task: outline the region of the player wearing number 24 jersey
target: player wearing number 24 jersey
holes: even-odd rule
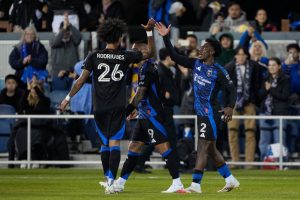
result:
[[[125,76],[130,63],[139,61],[148,57],[139,51],[133,50],[132,51],[120,50],[120,45],[122,40],[122,36],[127,29],[126,23],[118,19],[108,19],[98,27],[98,38],[105,42],[107,44],[105,49],[94,52],[88,55],[83,65],[83,71],[79,78],[77,79],[70,92],[62,102],[60,107],[63,111],[68,104],[71,97],[75,95],[80,89],[91,73],[92,73],[93,87],[93,101],[95,121],[97,132],[101,141],[101,157],[104,173],[107,178],[107,182],[105,190],[106,194],[114,193],[113,183],[116,176],[120,160],[120,141],[123,137],[125,130],[125,125],[126,119],[125,115],[126,93]],[[152,57],[154,44],[152,34],[152,30],[155,22],[153,19],[149,19],[147,25],[142,25],[147,32],[148,38],[148,46],[150,53]]]

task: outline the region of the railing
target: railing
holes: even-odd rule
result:
[[[0,115],[0,119],[27,119],[28,126],[27,127],[27,161],[0,161],[0,165],[14,164],[12,165],[26,164],[28,169],[30,169],[31,164],[41,164],[62,165],[70,165],[74,164],[79,165],[98,165],[102,163],[99,161],[31,161],[31,119],[88,119],[86,118],[92,119],[95,117],[92,115]],[[268,163],[262,162],[227,162],[228,164],[235,165],[243,165],[264,166],[279,166],[279,169],[282,170],[284,166],[300,166],[300,162],[284,162],[283,159],[283,120],[300,120],[300,116],[233,116],[233,119],[270,119],[279,120],[279,135],[280,151],[279,162]],[[197,148],[198,138],[197,115],[174,115],[173,118],[176,119],[195,119],[195,149]],[[155,162],[151,161],[147,164],[156,165],[161,165],[166,163],[161,161]]]

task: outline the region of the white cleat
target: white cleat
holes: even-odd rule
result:
[[[112,185],[109,186],[108,184],[107,187],[105,189],[105,194],[114,194],[115,192],[115,191],[113,183]]]
[[[114,184],[114,191],[118,193],[125,191],[124,190],[124,185],[118,184],[118,182],[117,182],[115,183]]]
[[[160,192],[163,193],[190,193],[190,192],[185,190],[183,185],[177,185],[173,184],[165,191]]]
[[[190,187],[186,188],[185,190],[190,192],[193,193],[202,193],[201,186],[200,184],[195,183],[191,183]]]
[[[105,181],[106,182],[100,181],[99,184],[101,187],[106,188],[107,186],[107,182]]]
[[[234,178],[235,179],[230,182],[226,183],[226,185],[220,190],[217,192],[229,192],[234,189],[237,188],[239,188],[240,184],[238,180]]]

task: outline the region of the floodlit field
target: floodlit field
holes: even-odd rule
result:
[[[167,189],[171,182],[167,171],[161,170],[154,170],[152,174],[146,175],[134,173],[127,183],[124,193],[109,195],[104,195],[104,189],[99,187],[98,182],[103,179],[101,170],[71,169],[54,169],[24,170],[16,169],[12,170],[8,169],[0,169],[0,200],[16,199],[21,200],[45,200],[49,199],[66,200],[86,199],[90,200],[95,199],[116,199],[120,200],[125,199],[138,199],[145,200],[149,199],[153,200],[157,199],[161,200],[166,199],[170,200],[177,199],[186,199],[190,200],[195,199],[199,200],[212,199],[231,199],[247,199],[251,200],[262,199],[268,199],[272,200],[279,199],[285,199],[289,200],[296,199],[300,199],[300,170],[276,171],[250,170],[243,170],[233,171],[234,175],[238,178],[241,184],[240,189],[227,193],[217,193],[216,191],[224,186],[224,180],[215,172],[206,172],[202,184],[203,194],[160,194],[161,190]],[[191,182],[191,174],[182,175],[183,182],[187,187]]]

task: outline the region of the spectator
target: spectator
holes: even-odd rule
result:
[[[42,10],[40,10],[42,2],[38,0],[14,0],[14,2],[11,9],[9,20],[11,24],[13,27],[14,32],[21,32],[27,27],[32,24],[38,29],[40,28],[40,21],[43,15]]]
[[[110,18],[118,18],[124,20],[125,18],[124,8],[123,7],[120,1],[108,0],[102,0],[102,8],[100,14],[99,22],[102,23],[103,23],[104,20]]]
[[[191,69],[185,68],[181,66],[178,66],[182,74],[181,83],[181,90],[183,90],[184,91],[182,100],[181,105],[181,113],[184,115],[195,115],[194,106],[194,99],[193,78],[193,73]],[[194,126],[194,120],[186,119],[188,120],[183,120],[184,126],[183,137],[186,138],[193,139],[193,134],[192,134]],[[198,55],[198,51],[195,47],[193,50],[188,53],[189,57],[191,57],[196,58]]]
[[[10,0],[0,0],[0,19],[3,20],[8,20],[9,18],[9,10],[12,4],[12,1]]]
[[[196,19],[198,23],[196,23],[200,25],[200,30],[203,31],[209,31],[210,27],[219,16],[223,16],[223,14],[221,11],[221,10],[224,5],[223,5],[218,1],[212,1],[208,2],[207,0],[199,0],[198,7],[195,12],[196,14]]]
[[[254,21],[250,21],[250,25],[253,26],[256,31],[261,34],[263,32],[273,32],[277,31],[277,27],[273,24],[268,21],[268,17],[267,12],[265,9],[259,9],[256,14],[255,19]]]
[[[270,58],[268,67],[269,73],[269,77],[265,81],[261,88],[259,93],[259,97],[261,102],[260,113],[262,115],[288,115],[288,100],[290,93],[290,83],[288,77],[283,74],[281,68],[281,63],[279,58]],[[261,119],[260,122],[260,138],[259,145],[261,160],[263,160],[267,154],[268,145],[272,143],[279,143],[279,120]],[[283,134],[283,144],[286,145],[285,129],[284,127]]]
[[[169,12],[170,16],[170,24],[172,24],[171,37],[171,41],[175,44],[177,44],[178,39],[180,36],[180,29],[179,25],[178,18],[182,17],[186,9],[181,2],[175,1],[171,6]]]
[[[171,59],[169,54],[166,48],[162,48],[164,49],[160,49],[159,54],[160,61],[158,65],[158,72],[160,84],[161,88],[160,88],[162,96],[162,102],[164,107],[165,117],[165,124],[167,131],[169,134],[170,142],[173,149],[176,145],[176,130],[173,118],[173,107],[180,104],[180,100],[179,89],[175,81],[175,77],[171,69],[175,64]]]
[[[48,61],[48,53],[43,44],[38,40],[37,33],[34,27],[30,26],[25,29],[25,30],[21,38],[20,43],[15,46],[9,57],[9,62],[12,68],[16,70],[15,74],[20,81],[21,79],[22,87],[27,82],[27,78],[31,79],[35,73],[37,75],[38,79],[43,80],[47,79],[48,74],[46,70],[46,66]]]
[[[86,10],[85,12],[83,1],[81,0],[52,0],[49,4],[49,11],[52,16],[54,16],[52,26],[53,31],[57,33],[57,28],[59,28],[59,26],[62,20],[64,12],[67,11],[69,12],[69,17],[73,17],[71,18],[76,22],[72,22],[73,25],[81,31],[85,31],[87,27],[88,24]],[[78,20],[79,22],[79,26],[77,26],[78,24]],[[55,12],[57,12],[57,16],[56,14]]]
[[[160,22],[166,25],[167,26],[170,24],[169,13],[171,7],[172,1],[173,0],[150,0],[148,5],[148,18],[153,18],[155,21]],[[159,56],[159,50],[163,48],[164,48],[163,40],[155,29],[154,30],[154,36],[156,52],[156,56]]]
[[[7,104],[13,106],[17,112],[17,113],[20,111],[21,101],[20,102],[22,95],[23,97],[23,91],[18,88],[17,79],[15,75],[10,74],[5,77],[5,88],[1,91],[0,96],[0,104]]]
[[[182,74],[180,82],[180,89],[183,95],[181,103],[181,113],[185,115],[191,115],[195,114],[194,109],[194,100],[193,81],[192,70],[185,68],[181,66],[178,66],[178,67]],[[186,38],[188,46],[185,46],[181,47],[177,50],[182,54],[191,57],[197,57],[198,53],[197,46],[198,48],[198,40],[197,36],[193,34],[189,34]],[[184,125],[183,137],[187,138],[192,139],[192,133],[194,124],[194,120],[186,119],[188,120],[181,120]]]
[[[237,90],[237,98],[235,107],[233,111],[233,115],[256,115],[255,102],[256,102],[257,92],[260,85],[258,83],[259,77],[257,74],[258,68],[257,63],[249,59],[249,55],[246,49],[242,47],[238,47],[236,50],[235,59],[227,65],[225,66]],[[244,119],[246,141],[245,146],[245,158],[246,162],[250,162],[254,161],[256,143],[255,130],[256,132],[255,119]],[[229,144],[232,160],[236,162],[240,161],[239,137],[238,136],[239,130],[240,120],[234,119],[228,123],[229,135]],[[226,93],[224,93],[224,97],[226,100]]]
[[[290,79],[290,92],[291,94],[289,100],[289,114],[299,116],[300,114],[300,72],[299,74],[300,68],[300,62],[299,58],[300,48],[298,44],[294,43],[287,45],[287,53],[288,53],[286,58],[282,64],[283,71]],[[291,127],[290,128],[287,133],[287,134],[289,145],[288,145],[290,153],[294,153],[296,149],[297,139],[299,139],[300,137],[300,125],[299,121],[295,120],[288,120],[288,127]]]
[[[222,49],[220,56],[216,58],[216,62],[220,64],[222,66],[224,66],[230,62],[234,59],[235,52],[233,48],[234,48],[234,39],[232,34],[230,33],[222,33],[219,38],[219,42],[221,46],[221,51]],[[219,27],[216,26],[212,32],[211,38],[215,40],[216,40],[216,34],[219,33]]]
[[[267,44],[261,36],[253,27],[249,27],[248,30],[243,33],[240,39],[240,41],[239,46],[243,46],[245,48],[249,50],[250,55],[250,59],[258,63],[260,67],[260,74],[263,78],[261,79],[264,79],[268,77],[268,71],[267,67],[268,63],[267,52],[268,46]]]
[[[211,25],[210,29],[210,33],[216,25],[220,27],[220,31],[235,32],[244,32],[245,30],[248,26],[249,25],[246,18],[246,13],[243,11],[242,10],[239,4],[235,2],[231,2],[228,6],[228,15],[225,19],[223,23],[215,22]]]
[[[53,36],[50,40],[51,53],[52,71],[52,78],[57,77],[59,73],[63,70],[64,71],[73,71],[73,67],[79,59],[78,56],[78,45],[80,44],[81,40],[81,35],[79,31],[69,22],[68,14],[66,13],[65,12],[64,20],[61,24],[59,33]]]
[[[50,114],[50,99],[46,97],[43,93],[42,81],[38,81],[34,76],[31,83],[28,82],[28,89],[24,95],[22,99],[21,108],[23,114]],[[33,119],[31,122],[31,150],[32,160],[45,160],[47,155],[46,150],[46,146],[49,140],[49,135],[48,131],[51,126],[51,120],[37,119]],[[14,154],[13,150],[17,148],[17,156],[18,160],[22,160],[26,159],[27,153],[27,120],[18,120],[14,127],[11,138],[13,142],[10,145],[14,146],[10,148],[10,154]],[[39,166],[34,164],[33,168],[37,168]],[[10,155],[11,160],[15,155]]]

